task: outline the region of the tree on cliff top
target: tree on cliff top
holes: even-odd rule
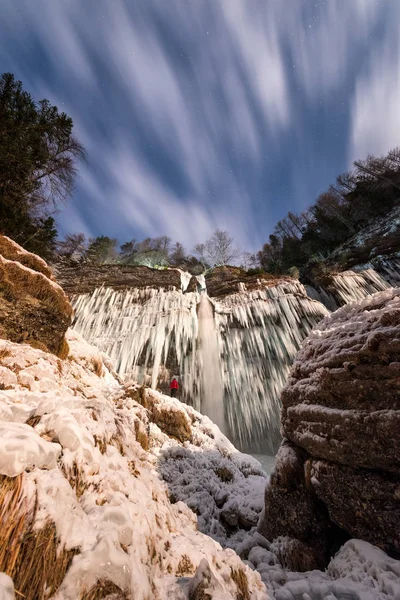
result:
[[[96,264],[106,264],[118,262],[118,255],[117,251],[118,243],[117,239],[111,238],[102,235],[89,240],[89,245],[85,257],[87,261]]]
[[[205,243],[197,244],[194,249],[195,255],[204,263],[212,266],[225,265],[232,263],[237,260],[242,256],[242,252],[239,248],[235,246],[234,240],[227,231],[217,229]]]
[[[84,149],[72,134],[73,124],[72,119],[50,104],[48,100],[35,101],[28,92],[24,91],[21,82],[16,80],[11,73],[4,73],[0,78],[0,233],[10,236],[28,249],[48,257],[55,246],[56,230],[51,216],[60,202],[65,200],[73,191],[77,160],[84,157]]]

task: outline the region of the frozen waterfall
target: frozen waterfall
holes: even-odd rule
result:
[[[307,297],[300,282],[292,281],[274,287],[248,291],[243,284],[239,292],[211,302],[206,294],[172,289],[134,288],[118,291],[108,288],[99,288],[92,294],[81,295],[74,298],[75,317],[74,328],[89,341],[94,343],[112,358],[120,375],[144,383],[167,393],[170,377],[178,374],[180,383],[180,399],[192,405],[218,423],[240,448],[257,452],[272,452],[279,440],[279,395],[300,344],[314,325],[328,312],[322,304]],[[199,280],[200,289],[205,283]]]
[[[169,393],[169,383],[172,376],[177,374],[180,384],[180,399],[192,405],[215,421],[241,450],[256,453],[272,453],[279,440],[280,408],[280,393],[301,343],[316,323],[329,312],[323,302],[331,309],[385,288],[388,284],[372,269],[359,273],[348,272],[332,275],[328,288],[308,291],[296,280],[282,280],[275,286],[259,280],[256,289],[248,290],[244,283],[237,284],[237,292],[211,299],[207,295],[204,278],[198,277],[198,292],[185,292],[190,279],[186,277],[181,289],[133,288],[116,291],[108,287],[97,288],[93,293],[77,296],[73,299],[75,314],[74,328],[90,342],[95,344],[112,358],[120,375]]]
[[[212,421],[217,424],[224,434],[226,430],[224,412],[224,386],[221,359],[219,332],[215,323],[213,306],[210,300],[206,294],[202,294],[199,305],[198,312],[199,352],[199,359],[202,384],[201,412],[209,416]]]

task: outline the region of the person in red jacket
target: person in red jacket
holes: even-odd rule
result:
[[[176,377],[173,377],[172,382],[171,380],[170,387],[171,397],[176,397],[179,387],[178,381],[177,381]]]

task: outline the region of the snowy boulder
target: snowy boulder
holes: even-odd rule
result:
[[[226,456],[238,452],[212,423],[193,409],[152,390],[136,387],[136,395],[121,384],[100,352],[69,330],[67,336],[70,352],[67,360],[61,360],[52,354],[0,338],[0,366],[14,374],[0,393],[0,599],[11,600],[14,596],[34,600],[49,598],[64,600],[112,598],[143,600],[182,600],[205,598],[269,600],[260,576],[242,562],[238,555],[202,533],[194,511],[178,497],[173,498],[173,491],[163,474],[178,475],[163,457],[174,452],[176,466],[184,466],[180,455],[197,453],[203,477],[212,470],[212,484],[216,492],[229,484],[238,499],[238,509],[250,511],[262,504],[262,488],[254,499],[251,495],[251,476],[245,477],[235,465],[242,460]],[[151,419],[160,417],[154,407],[168,414],[160,424],[172,419],[188,424],[192,439],[181,443],[174,434],[180,429],[163,430]],[[182,490],[182,500],[190,493],[195,497],[199,487],[193,464]],[[51,389],[42,390],[34,384],[42,378],[52,381]],[[238,485],[221,480],[217,473],[226,480],[228,468]],[[242,458],[244,470],[252,459]],[[19,376],[28,370],[32,380]],[[218,513],[213,522],[218,525]]]
[[[398,557],[400,547],[400,289],[389,289],[344,307],[323,320],[307,339],[296,358],[289,381],[282,394],[282,428],[285,439],[278,454],[276,467],[266,491],[264,515],[259,524],[259,531],[270,540],[286,535],[304,545],[304,551],[315,557],[307,567],[324,565],[342,543],[352,536],[369,542]]]
[[[288,384],[282,392],[282,421],[286,437],[315,457],[353,466],[385,470],[400,474],[400,289],[392,289],[366,298],[362,301],[348,305],[325,319],[311,334],[296,358]]]
[[[72,318],[72,307],[64,291],[52,280],[51,271],[44,261],[35,255],[28,252],[7,237],[0,236],[0,337],[19,343],[28,343],[35,347],[64,357],[68,351],[64,336]]]
[[[56,467],[58,457],[61,451],[60,445],[55,443],[51,443],[43,439],[29,426],[24,424],[9,422],[0,422],[0,475],[5,475],[9,477],[15,477],[20,474],[27,468],[37,467],[42,468],[51,469]]]

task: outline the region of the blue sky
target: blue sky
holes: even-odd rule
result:
[[[86,148],[89,162],[80,166],[76,192],[57,218],[61,232],[82,231],[91,236],[102,234],[124,240],[166,234],[184,243],[188,250],[211,234],[216,227],[229,230],[243,248],[255,251],[266,241],[276,222],[290,210],[297,212],[307,207],[355,159],[371,153],[381,154],[400,143],[400,0],[0,0],[0,71],[12,71],[37,99],[47,97],[73,117],[77,135]]]

